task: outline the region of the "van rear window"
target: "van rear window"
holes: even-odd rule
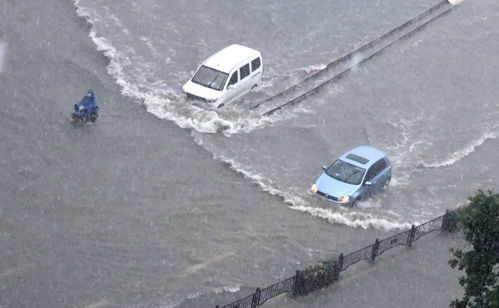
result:
[[[259,57],[251,61],[251,66],[252,72],[258,69],[261,65],[261,61]]]
[[[240,78],[241,80],[250,74],[250,71],[249,64],[247,64],[243,66],[240,69]]]

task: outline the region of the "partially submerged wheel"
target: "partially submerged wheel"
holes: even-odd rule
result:
[[[391,178],[390,176],[385,182],[382,187],[382,191],[383,190],[387,189],[390,184]]]
[[[89,120],[92,124],[93,123],[97,120],[98,114],[94,113],[92,113],[91,115],[90,113]]]

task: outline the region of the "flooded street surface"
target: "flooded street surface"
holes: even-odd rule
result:
[[[435,0],[413,1],[271,1],[165,1],[54,1],[44,6],[35,1],[3,1],[0,5],[0,94],[2,98],[0,207],[0,307],[52,306],[57,307],[145,307],[159,304],[165,307],[201,307],[204,300],[254,292],[254,288],[269,285],[320,259],[360,248],[372,241],[433,218],[459,206],[478,189],[498,189],[499,171],[499,60],[499,2],[490,0],[464,2],[355,68],[340,79],[323,86],[314,94],[269,116],[261,116],[268,108],[249,108],[301,81],[336,59],[373,40],[439,3]],[[258,49],[263,54],[264,74],[257,91],[216,111],[192,106],[180,89],[199,64],[213,53],[234,42]],[[307,191],[322,169],[343,152],[359,144],[368,144],[385,151],[395,167],[389,190],[350,209],[328,204]],[[68,121],[73,106],[90,87],[95,91],[101,114],[96,124],[75,126]],[[307,307],[307,301],[299,300],[288,307]]]

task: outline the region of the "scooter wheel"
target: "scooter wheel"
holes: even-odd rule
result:
[[[94,123],[96,120],[98,115],[95,113],[91,113],[88,118],[88,120],[92,123]]]

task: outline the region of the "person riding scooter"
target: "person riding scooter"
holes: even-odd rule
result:
[[[73,121],[88,122],[86,121],[94,122],[97,120],[99,107],[96,104],[95,94],[92,90],[88,90],[86,94],[83,98],[79,103],[74,105],[74,112],[72,113],[72,117]]]

